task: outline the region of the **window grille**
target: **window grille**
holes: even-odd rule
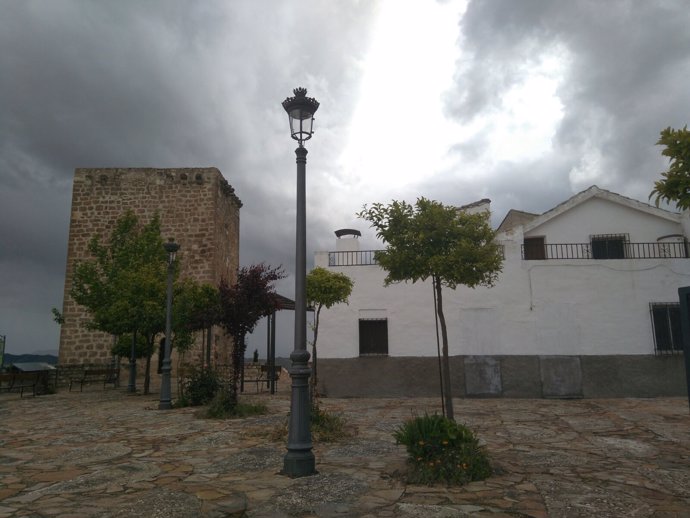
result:
[[[654,337],[655,355],[681,354],[683,351],[680,316],[680,307],[679,303],[653,303],[650,303],[650,310]]]
[[[383,355],[388,355],[388,342],[387,319],[359,319],[359,348],[360,356]]]
[[[626,246],[629,240],[629,239],[627,234],[599,234],[599,235],[590,235],[591,250],[593,259],[622,259],[626,257]]]
[[[523,258],[526,260],[543,260],[547,258],[546,254],[545,237],[540,236],[538,237],[525,237],[523,245]]]

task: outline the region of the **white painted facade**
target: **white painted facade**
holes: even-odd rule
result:
[[[587,251],[591,236],[606,234],[625,235],[628,243],[651,243],[655,254],[660,253],[657,243],[685,241],[690,227],[688,216],[663,210],[592,186],[542,215],[530,215],[527,222],[500,231],[497,238],[504,247],[505,259],[502,272],[494,288],[443,288],[443,302],[448,328],[450,355],[654,355],[654,339],[650,311],[650,302],[671,303],[678,301],[677,288],[690,284],[690,260],[686,258],[606,259],[561,259],[527,260],[522,258],[523,238],[542,236],[547,245],[558,243],[585,244],[579,249]],[[319,358],[355,358],[359,356],[359,319],[386,319],[388,331],[388,356],[435,356],[437,352],[433,294],[430,282],[405,283],[384,287],[385,272],[376,265],[333,266],[334,252],[316,252],[315,265],[344,273],[354,280],[354,288],[348,305],[341,304],[322,311],[319,332]],[[358,250],[358,240],[354,237],[340,237],[335,251]]]

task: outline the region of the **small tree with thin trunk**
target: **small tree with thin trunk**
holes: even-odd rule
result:
[[[245,337],[252,332],[261,318],[269,315],[278,308],[274,283],[286,276],[281,267],[272,268],[263,264],[258,264],[238,269],[237,283],[230,285],[223,279],[219,285],[220,305],[220,323],[228,334],[233,338],[232,361],[233,370],[230,391],[230,405],[237,405],[238,385],[242,363],[246,349]]]
[[[178,283],[175,295],[173,309],[173,328],[175,332],[175,339],[173,343],[177,345],[177,336],[185,333],[180,345],[180,351],[189,349],[193,341],[194,334],[200,331],[202,332],[202,355],[201,362],[206,368],[210,368],[210,355],[212,326],[219,323],[220,315],[220,298],[218,288],[208,284],[201,284],[191,279],[185,279]]]
[[[75,263],[73,279],[70,295],[79,304],[85,307],[90,318],[85,325],[89,328],[115,335],[129,334],[132,338],[132,348],[136,343],[138,333],[145,336],[152,345],[154,336],[163,330],[165,321],[167,260],[160,231],[160,219],[156,214],[149,223],[142,225],[133,211],[127,211],[117,221],[109,238],[104,242],[100,236],[94,236],[87,247],[92,258]],[[148,392],[150,357],[148,353],[146,371],[145,392]]]
[[[316,403],[317,380],[317,343],[321,308],[331,308],[334,304],[347,303],[353,287],[353,281],[343,273],[333,272],[321,267],[316,267],[306,276],[306,295],[307,303],[315,308],[315,316],[313,330],[312,353],[312,375],[310,379],[310,394],[312,402]]]
[[[477,286],[493,286],[502,267],[502,251],[494,241],[495,233],[490,226],[488,213],[472,214],[420,197],[413,206],[405,202],[394,201],[386,206],[377,202],[370,207],[365,206],[357,216],[370,222],[386,245],[386,249],[376,253],[375,257],[379,265],[387,271],[385,285],[405,281],[417,282],[431,278],[437,301],[436,313],[441,327],[443,364],[442,373],[442,385],[446,414],[449,419],[454,419],[450,374],[447,327],[443,309],[442,286],[454,289],[460,284],[473,288]]]

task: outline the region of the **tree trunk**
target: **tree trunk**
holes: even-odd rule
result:
[[[233,337],[232,369],[233,369],[231,384],[230,402],[233,407],[238,403],[238,393],[241,365],[241,359],[244,353],[244,335],[237,337]]]
[[[317,374],[317,352],[316,345],[318,336],[318,332],[320,311],[322,306],[318,304],[315,318],[314,329],[314,333],[312,345],[312,372],[310,380],[310,400],[312,405],[317,405],[317,381],[318,383]]]
[[[454,420],[454,416],[450,374],[450,368],[448,348],[448,340],[446,323],[443,311],[442,296],[442,286],[439,278],[435,277],[433,279],[435,286],[437,297],[437,310],[441,328],[442,338],[443,373],[443,387],[446,410],[446,417],[451,420]]]
[[[205,361],[206,365],[206,368],[211,369],[211,357],[212,335],[212,326],[209,326],[206,331],[206,345],[207,343],[206,352],[206,357]]]
[[[147,360],[146,364],[144,386],[144,394],[148,396],[150,389],[150,370],[151,364],[152,352],[149,352],[147,356]],[[152,335],[149,341],[149,350],[153,351],[155,340],[155,335]]]

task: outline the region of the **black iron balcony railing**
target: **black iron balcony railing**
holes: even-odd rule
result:
[[[375,257],[376,250],[368,250],[364,251],[351,251],[329,252],[329,266],[348,266],[371,265],[376,265],[377,263]]]
[[[365,251],[350,251],[328,252],[329,258],[328,264],[330,267],[339,266],[357,266],[376,265],[378,264],[375,258],[375,253],[382,250],[367,250]],[[505,258],[503,245],[499,245],[503,257]]]
[[[608,246],[602,246],[602,243],[596,242],[592,243],[529,244],[522,246],[522,259],[527,260],[576,259],[664,259],[689,258],[686,243],[680,242],[658,243],[659,242],[647,243],[610,242]]]

